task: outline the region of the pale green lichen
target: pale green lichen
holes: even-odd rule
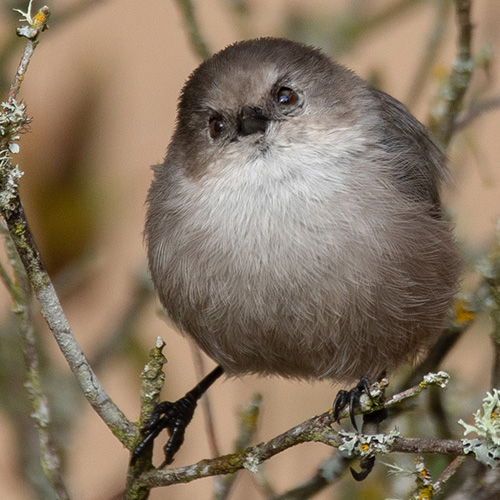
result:
[[[462,439],[465,454],[473,453],[478,461],[493,468],[500,466],[500,391],[494,388],[492,393],[488,392],[483,401],[482,409],[477,410],[474,414],[474,419],[475,425],[470,425],[461,420],[457,422],[465,428],[464,435],[466,436],[472,433],[476,434],[478,438],[468,439]]]
[[[260,462],[258,458],[252,455],[247,455],[242,463],[243,467],[253,473],[257,473],[259,472],[259,468]]]
[[[342,440],[342,444],[339,446],[339,450],[348,454],[348,456],[352,456],[356,455],[362,457],[366,457],[381,453],[386,454],[390,452],[390,448],[393,444],[396,437],[400,435],[399,430],[395,429],[386,434],[361,434],[340,430],[338,434]]]
[[[0,134],[3,149],[0,152],[0,175],[1,179],[0,206],[2,213],[7,214],[13,210],[17,202],[18,182],[23,174],[18,165],[12,166],[10,154],[19,153],[19,146],[16,141],[19,140],[19,135],[23,126],[27,124],[29,120],[26,116],[24,103],[18,103],[14,98],[11,102],[2,102],[0,105],[1,109],[0,118]]]
[[[447,385],[450,378],[449,374],[443,371],[440,371],[436,373],[429,373],[423,377],[423,382],[420,383],[424,387],[431,385],[436,385],[442,388],[446,388]]]
[[[3,214],[8,214],[13,211],[17,203],[18,183],[19,179],[23,176],[23,173],[16,164],[13,168],[10,163],[10,154],[5,150],[0,152],[0,172],[2,188],[0,192],[0,209]]]
[[[433,493],[436,489],[429,470],[426,465],[422,456],[417,456],[414,460],[414,465],[412,468],[408,467],[404,467],[394,464],[384,463],[389,469],[389,474],[401,475],[415,478],[416,482],[416,489],[409,498],[412,500],[429,500],[433,497]],[[399,500],[397,499],[390,499],[386,498],[385,500]]]
[[[26,115],[26,108],[25,104],[14,99],[10,102],[2,102],[0,106],[2,110],[0,114],[0,136],[7,138],[9,143],[9,148],[13,154],[19,150],[16,147],[12,145],[15,141],[19,140],[19,134],[23,126],[27,124],[30,121]],[[17,149],[16,151],[12,151],[12,149]]]
[[[20,21],[24,21],[28,23],[29,25],[33,25],[34,24],[34,20],[32,16],[31,15],[31,9],[33,0],[29,0],[29,2],[27,12],[25,12],[20,9],[12,9],[16,12],[20,13],[22,16],[22,18],[18,20]]]

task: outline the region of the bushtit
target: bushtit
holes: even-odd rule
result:
[[[235,43],[201,64],[190,76],[180,96],[176,126],[164,164],[157,166],[149,193],[145,232],[151,276],[162,303],[171,319],[223,368],[228,375],[256,374],[349,382],[364,376],[371,378],[417,356],[434,341],[441,330],[456,288],[459,265],[450,225],[441,216],[439,184],[447,176],[445,155],[423,126],[399,101],[372,87],[350,71],[328,59],[317,49],[284,39],[266,38]]]

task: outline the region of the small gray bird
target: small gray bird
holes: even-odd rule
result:
[[[441,331],[454,294],[460,267],[450,226],[441,216],[439,184],[447,175],[445,155],[423,125],[397,100],[371,87],[352,72],[326,58],[318,49],[283,39],[266,38],[235,43],[201,64],[192,74],[183,89],[178,108],[177,124],[164,164],[157,166],[149,193],[145,232],[151,275],[161,301],[171,319],[221,366],[216,374],[240,375],[250,373],[296,378],[352,381],[364,376],[371,378],[414,358],[431,344]]]

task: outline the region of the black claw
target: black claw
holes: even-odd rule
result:
[[[348,407],[350,420],[355,430],[358,431],[357,424],[355,418],[355,410],[359,407],[360,401],[361,391],[359,385],[352,389],[349,393],[349,405]]]
[[[357,386],[358,388],[366,393],[372,402],[373,402],[373,400],[370,392],[370,388],[371,384],[369,379],[365,376],[362,376]]]
[[[371,457],[365,457],[360,460],[361,469],[360,472],[355,471],[351,466],[350,470],[353,477],[356,481],[363,481],[369,475],[372,470],[374,466],[375,461],[375,457],[373,456]]]
[[[344,408],[348,401],[348,392],[344,390],[340,390],[337,394],[334,400],[332,407],[333,411],[333,415],[334,421],[338,421],[339,419],[339,415],[342,409]]]
[[[367,377],[363,376],[355,387],[348,391],[343,390],[339,391],[332,405],[334,421],[338,421],[340,412],[348,405],[349,414],[351,422],[355,430],[358,431],[357,424],[355,420],[355,411],[359,408],[361,395],[365,392],[373,402],[370,392],[370,383]]]

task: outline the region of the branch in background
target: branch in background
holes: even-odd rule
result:
[[[239,417],[240,424],[239,429],[239,436],[235,444],[235,452],[238,453],[249,447],[255,436],[257,431],[257,425],[262,401],[262,397],[260,394],[256,394],[248,405],[240,412]],[[237,475],[235,474],[231,474],[220,478],[220,481],[216,483],[214,498],[216,500],[226,500],[229,496],[232,487],[236,479]]]
[[[97,373],[103,367],[110,357],[126,350],[130,350],[138,351],[133,344],[135,331],[134,328],[136,321],[141,315],[155,293],[151,281],[146,276],[145,270],[137,274],[132,287],[131,299],[113,330],[110,334],[100,335],[104,340],[90,359],[90,364]],[[145,361],[141,351],[139,360],[139,353],[136,357],[137,363],[143,365]]]
[[[468,88],[474,67],[474,63],[471,53],[472,26],[471,21],[471,0],[454,0],[456,10],[457,22],[459,31],[458,44],[458,54],[454,62],[453,67],[447,85],[442,91],[441,97],[443,102],[436,106],[432,112],[431,121],[431,128],[439,140],[444,146],[448,146],[454,132],[455,124],[458,114],[461,110],[465,94]]]
[[[280,495],[273,497],[272,500],[305,500],[312,497],[321,490],[341,479],[351,463],[352,460],[339,453],[335,453],[332,457],[321,464],[313,476],[299,485],[288,491]]]
[[[53,491],[60,500],[70,499],[62,477],[60,459],[53,441],[50,428],[51,420],[48,400],[42,388],[40,377],[39,361],[33,327],[31,289],[25,271],[9,236],[6,227],[2,224],[0,229],[6,240],[6,250],[9,261],[14,271],[15,281],[10,280],[2,268],[2,279],[6,284],[13,303],[14,310],[18,318],[20,334],[24,347],[24,355],[26,370],[26,386],[31,402],[33,410],[31,416],[35,423],[38,435],[42,469]]]
[[[290,6],[284,12],[285,16],[285,36],[292,39],[317,45],[321,45],[325,51],[337,57],[351,50],[364,38],[383,27],[397,22],[397,18],[401,17],[413,8],[424,2],[420,0],[395,0],[383,5],[372,14],[372,9],[367,8],[366,2],[345,2],[346,7],[342,10],[336,9],[333,15],[329,15],[323,8],[319,18],[311,18],[310,13],[306,10],[301,14],[297,14],[297,10]]]
[[[426,81],[434,66],[436,60],[439,53],[439,49],[445,39],[447,31],[449,15],[451,4],[449,0],[440,0],[435,4],[436,12],[436,17],[431,32],[430,36],[428,36],[426,46],[408,91],[406,97],[403,102],[410,110],[414,107],[422,93]]]
[[[183,16],[185,27],[189,35],[189,37],[195,53],[203,60],[208,59],[211,55],[211,51],[208,47],[203,37],[195,15],[195,8],[191,0],[177,0],[178,6]]]
[[[466,460],[465,456],[461,455],[456,457],[445,469],[441,474],[438,479],[434,484],[434,490],[437,492],[441,491],[443,486],[458,470],[463,464]]]
[[[491,111],[496,110],[500,107],[500,96],[489,98],[475,103],[470,106],[466,113],[459,117],[456,121],[454,129],[454,132],[458,132],[471,124],[475,120]]]
[[[500,388],[500,254],[499,256],[500,247],[492,254],[489,264],[483,270],[484,275],[490,287],[491,296],[493,300],[490,309],[490,315],[492,319],[493,325],[491,336],[494,357],[492,373],[492,388]]]
[[[58,344],[83,391],[87,400],[125,446],[132,448],[138,433],[136,426],[129,422],[104,391],[100,383],[92,370],[72,333],[52,283],[45,269],[27,223],[17,188],[17,180],[20,175],[18,168],[13,166],[10,159],[10,153],[17,151],[15,140],[21,122],[14,133],[8,124],[4,125],[0,142],[1,175],[0,182],[1,188],[0,199],[2,203],[0,208],[15,246],[34,292],[41,306],[41,311]],[[3,118],[10,122],[10,111],[15,116],[22,112],[25,124],[28,120],[24,113],[24,107],[16,103],[17,96],[33,53],[37,45],[40,33],[44,31],[50,12],[48,7],[44,7],[32,18],[30,11],[23,15],[29,25],[18,29],[18,34],[27,38],[26,46],[13,83],[10,90],[8,103],[4,108]]]

